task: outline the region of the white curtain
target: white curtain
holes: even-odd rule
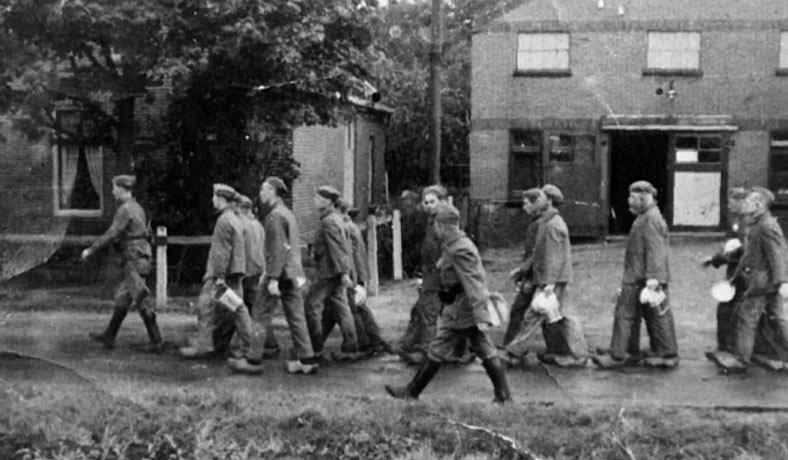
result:
[[[90,146],[85,146],[85,154],[91,183],[99,198],[102,194],[101,186],[102,170],[102,151],[100,147]]]
[[[61,208],[71,208],[71,197],[77,173],[79,156],[79,150],[77,146],[67,145],[60,147],[61,157],[60,155],[61,175]]]

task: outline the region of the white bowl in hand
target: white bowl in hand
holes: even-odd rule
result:
[[[734,286],[730,282],[726,281],[720,281],[713,285],[710,291],[713,298],[719,302],[729,302],[735,296],[736,290]]]

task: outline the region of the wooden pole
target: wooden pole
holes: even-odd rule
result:
[[[378,255],[377,230],[377,224],[375,214],[368,215],[367,224],[367,241],[369,273],[369,284],[367,287],[368,296],[374,296],[378,294],[379,288]]]
[[[393,276],[394,280],[403,280],[402,253],[402,239],[401,216],[400,210],[396,209],[393,212],[392,226],[393,248],[393,253],[392,257],[393,261]]]
[[[156,230],[156,286],[155,303],[157,308],[162,308],[167,306],[167,270],[168,266],[167,259],[167,228],[164,226],[158,226]]]
[[[443,38],[443,19],[442,6],[443,0],[433,0],[431,14],[431,36],[430,65],[431,120],[430,132],[432,151],[432,182],[439,185],[441,181],[440,167],[441,163],[441,121],[442,117],[441,94],[441,69]]]

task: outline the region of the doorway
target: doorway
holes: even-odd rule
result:
[[[629,212],[628,199],[628,188],[631,183],[640,180],[645,180],[654,185],[658,192],[657,201],[660,209],[664,215],[668,193],[668,167],[669,137],[667,132],[659,131],[612,131],[610,137],[610,174],[609,201],[610,205],[609,222],[609,233],[614,234],[623,234],[628,233],[634,220],[634,216]]]

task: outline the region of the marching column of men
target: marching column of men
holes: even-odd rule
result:
[[[326,185],[317,190],[313,200],[319,213],[319,226],[310,249],[316,272],[304,299],[305,274],[301,259],[300,234],[294,214],[282,201],[289,189],[281,179],[268,176],[260,186],[259,201],[266,210],[261,222],[253,213],[252,200],[224,184],[214,184],[212,201],[217,214],[201,289],[196,303],[197,328],[180,352],[185,358],[226,357],[232,371],[259,375],[266,351],[280,348],[273,334],[272,317],[281,304],[294,348],[284,367],[288,373],[314,374],[322,358],[325,342],[334,326],[339,326],[343,342],[334,360],[353,360],[390,350],[365,299],[368,273],[366,249],[361,231],[351,217],[354,212],[336,189]],[[445,362],[468,362],[478,356],[493,385],[495,402],[504,403],[512,399],[503,366],[527,363],[529,337],[540,328],[546,351],[537,355],[540,361],[565,367],[585,366],[589,353],[582,327],[568,300],[568,286],[572,279],[570,231],[559,210],[565,197],[559,188],[550,184],[523,193],[523,210],[533,218],[525,231],[524,261],[509,274],[518,289],[499,351],[485,331],[494,324],[495,309],[478,249],[459,227],[459,212],[446,201],[446,189],[435,184],[423,191],[423,209],[431,216],[421,248],[421,284],[406,332],[395,350],[405,361],[421,366],[405,386],[385,386],[388,393],[397,398],[417,398]],[[726,267],[726,277],[735,292],[717,305],[717,350],[706,355],[727,372],[744,372],[752,360],[774,370],[788,370],[788,259],[788,248],[781,228],[769,211],[775,197],[767,188],[732,188],[728,203],[732,225],[724,250],[703,261],[702,266]],[[670,297],[669,242],[668,227],[657,206],[657,190],[647,181],[636,181],[629,186],[629,209],[636,216],[626,243],[621,286],[616,298],[610,347],[591,358],[601,370],[637,365],[670,369],[679,365],[679,355]],[[119,205],[109,230],[81,253],[84,260],[112,243],[120,250],[123,276],[115,294],[115,308],[106,330],[89,336],[110,349],[129,309],[138,309],[150,339],[149,351],[162,352],[163,344],[146,280],[151,271],[150,233],[144,210],[133,197],[134,176],[113,177],[113,194]],[[644,320],[651,344],[647,352],[640,351],[640,323]],[[230,350],[234,335],[241,349]]]

